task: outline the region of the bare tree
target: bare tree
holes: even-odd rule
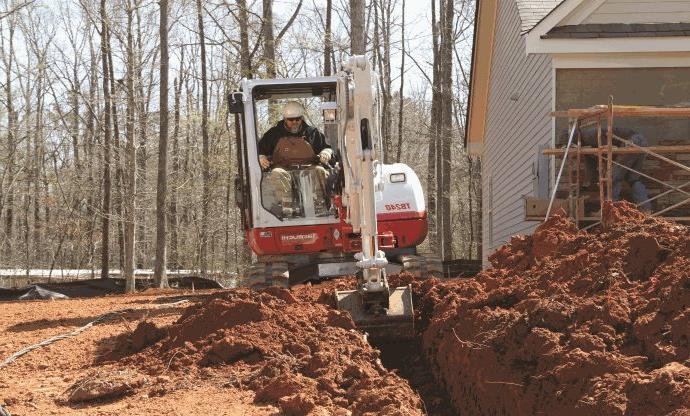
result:
[[[275,45],[275,41],[273,29],[273,19],[272,0],[263,0],[263,15],[262,32],[264,43],[264,49],[263,62],[265,66],[266,73],[266,77],[271,79],[276,78],[276,66]]]
[[[450,185],[451,159],[451,143],[453,135],[452,106],[453,99],[452,84],[453,50],[454,38],[453,34],[454,18],[454,0],[441,0],[440,15],[440,42],[438,54],[439,59],[440,95],[439,124],[441,128],[440,133],[441,148],[437,153],[437,171],[439,182],[438,188],[441,200],[441,211],[439,228],[442,233],[440,242],[442,258],[449,261],[452,257],[453,238],[451,219]]]
[[[238,14],[236,21],[239,26],[240,32],[240,72],[242,77],[252,78],[253,74],[251,60],[251,53],[249,48],[248,19],[246,0],[237,0]]]
[[[331,63],[333,56],[332,28],[332,0],[326,0],[326,15],[324,37],[324,68],[323,75],[327,76],[332,74],[332,70]]]
[[[166,258],[166,211],[167,181],[167,152],[168,130],[168,67],[169,63],[168,50],[168,0],[159,0],[160,10],[160,48],[161,52],[160,67],[160,114],[158,164],[158,178],[156,208],[157,223],[156,228],[156,255],[154,275],[154,279],[159,287],[167,287]]]
[[[365,54],[366,50],[365,14],[365,0],[350,0],[350,23],[351,45],[351,55],[361,55]]]
[[[170,237],[169,241],[170,247],[170,263],[175,267],[179,267],[178,247],[179,233],[178,196],[177,189],[179,185],[180,169],[181,169],[180,158],[179,133],[180,129],[180,98],[182,91],[184,72],[184,54],[185,48],[181,47],[180,72],[181,79],[174,78],[174,104],[173,115],[174,119],[173,124],[172,147],[172,177],[173,181],[171,189],[169,214],[170,224]]]
[[[438,93],[440,89],[438,34],[438,23],[436,19],[436,0],[431,0],[433,69],[431,114],[429,128],[429,142],[427,164],[427,211],[429,227],[429,245],[432,252],[436,252],[438,246],[437,199],[437,195],[439,191],[437,187],[437,150],[439,135],[439,125],[440,97]]]
[[[400,82],[398,99],[399,103],[398,116],[398,132],[395,162],[400,162],[401,160],[403,133],[403,127],[404,93],[405,57],[406,53],[405,44],[405,0],[402,0],[402,8],[401,13],[402,17],[401,28],[401,55],[400,78]]]
[[[201,122],[202,138],[202,175],[203,181],[202,188],[202,219],[201,232],[200,263],[202,276],[206,277],[208,270],[208,240],[209,218],[210,190],[209,142],[208,129],[208,88],[206,60],[206,48],[204,30],[203,11],[201,0],[197,0],[197,13],[200,48],[201,82],[202,96],[202,118]]]
[[[104,103],[104,134],[103,185],[101,255],[101,278],[109,278],[109,242],[110,220],[111,188],[111,177],[110,173],[111,157],[111,101],[109,85],[109,65],[108,61],[109,45],[109,26],[106,11],[106,0],[101,0],[100,7],[101,31],[101,53],[103,76],[102,84]]]
[[[6,169],[4,176],[9,184],[7,191],[7,195],[0,199],[0,205],[4,199],[5,212],[5,247],[4,254],[7,258],[11,258],[12,254],[12,246],[11,242],[13,234],[14,222],[14,182],[16,159],[16,143],[17,115],[15,108],[13,94],[12,69],[14,56],[14,36],[16,23],[14,18],[10,17],[7,24],[8,28],[8,46],[5,50],[3,37],[1,50],[5,68],[5,97],[7,112],[8,123],[7,140],[7,152]]]
[[[113,142],[112,150],[113,162],[115,170],[115,189],[112,210],[114,214],[118,241],[118,262],[120,269],[124,268],[124,253],[125,249],[123,211],[123,186],[124,178],[122,150],[120,140],[120,121],[118,115],[118,110],[119,96],[114,73],[114,69],[111,37],[115,31],[113,27],[109,26],[110,31],[108,34],[108,77],[110,84],[110,90]]]
[[[135,244],[136,174],[135,117],[135,108],[134,71],[135,59],[133,33],[133,20],[134,8],[132,2],[127,0],[127,44],[126,49],[127,63],[126,86],[127,101],[126,114],[126,138],[125,161],[125,189],[124,212],[124,261],[123,276],[126,281],[126,292],[135,292],[134,262]]]
[[[409,1],[393,0],[326,0],[305,11],[302,0],[286,11],[273,1],[219,0],[180,2],[168,7],[168,46],[161,31],[159,3],[138,0],[61,2],[56,8],[42,0],[0,0],[2,10],[23,7],[0,17],[0,66],[4,72],[0,89],[0,234],[2,267],[50,268],[57,267],[100,269],[103,278],[120,263],[124,277],[133,278],[136,266],[151,267],[161,247],[158,241],[160,213],[165,212],[166,263],[185,268],[240,270],[251,258],[242,230],[242,215],[234,208],[234,170],[238,160],[236,140],[224,140],[228,131],[242,126],[228,119],[223,100],[242,77],[309,77],[334,73],[337,62],[350,53],[371,53],[381,78],[382,130],[388,160],[407,162],[428,184],[431,241],[447,245],[450,231],[454,253],[476,253],[479,233],[479,163],[469,159],[457,139],[463,130],[469,61],[465,51],[470,38],[472,1],[454,1],[455,13],[449,13],[450,0],[434,8],[434,67],[427,66],[420,47],[428,40],[409,37]],[[155,178],[147,167],[154,157],[153,146],[161,153],[167,137],[170,148],[166,210],[158,203],[160,170]],[[168,52],[168,75],[173,78],[174,108],[169,116],[165,101],[166,78],[158,69],[166,69],[165,48]],[[429,83],[409,83],[409,66],[415,65]],[[455,43],[456,61],[448,65],[447,44]],[[399,71],[390,67],[398,53],[403,54]],[[44,47],[54,32],[61,34],[54,37],[50,47]],[[448,23],[453,23],[454,33],[448,36]],[[451,118],[444,110],[453,107]]]

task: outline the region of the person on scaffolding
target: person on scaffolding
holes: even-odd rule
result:
[[[614,162],[612,174],[612,196],[614,201],[619,201],[623,182],[627,182],[631,189],[633,198],[643,212],[651,213],[651,207],[646,186],[642,183],[640,174],[646,157],[646,153],[631,153],[614,155]],[[640,133],[630,128],[613,126],[613,135],[621,138],[641,147],[648,147],[649,143],[646,137]],[[598,147],[596,125],[580,129],[582,146]],[[586,156],[585,161],[585,182],[591,183],[597,172],[597,158],[593,156]],[[607,127],[601,125],[601,146],[608,144]],[[617,141],[614,137],[614,145]]]
[[[308,125],[304,119],[304,108],[299,102],[289,101],[284,106],[281,120],[264,134],[258,143],[259,161],[262,170],[266,171],[262,185],[262,197],[263,205],[280,218],[293,216],[296,212],[296,206],[292,193],[292,170],[299,169],[307,172],[312,179],[316,215],[324,215],[326,210],[325,196],[326,182],[328,171],[323,167],[328,165],[332,158],[333,152],[324,135],[315,127]]]

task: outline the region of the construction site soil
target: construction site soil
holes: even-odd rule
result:
[[[626,203],[616,203],[604,209],[604,228],[581,232],[565,217],[555,216],[537,228],[533,236],[517,236],[489,258],[494,267],[470,279],[416,279],[407,273],[389,277],[393,286],[412,284],[415,301],[418,339],[371,345],[346,313],[333,309],[334,290],[354,288],[354,277],[285,289],[210,291],[189,293],[149,291],[140,295],[78,300],[12,302],[2,303],[0,359],[25,346],[88,323],[105,312],[128,308],[113,319],[104,320],[85,332],[30,353],[0,369],[0,404],[14,415],[41,414],[404,415],[690,415],[690,230],[683,225],[642,215]],[[184,297],[191,305],[178,303]]]

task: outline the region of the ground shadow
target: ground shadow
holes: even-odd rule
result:
[[[80,327],[94,321],[104,314],[82,317],[51,319],[42,319],[17,323],[7,328],[5,331],[19,333],[61,327]],[[145,317],[161,317],[174,315],[178,315],[189,306],[189,303],[185,303],[178,306],[168,308],[154,309],[144,309],[128,310],[118,313],[107,319],[103,322],[111,322],[115,320],[137,321]],[[68,331],[75,328],[64,328]]]

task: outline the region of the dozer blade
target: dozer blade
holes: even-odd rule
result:
[[[356,290],[346,291],[336,291],[337,309],[348,311],[358,328],[368,333],[371,339],[408,339],[414,337],[414,315],[411,285],[406,287],[399,287],[391,291],[388,300],[389,308],[376,313],[374,308],[367,308],[362,293]]]

